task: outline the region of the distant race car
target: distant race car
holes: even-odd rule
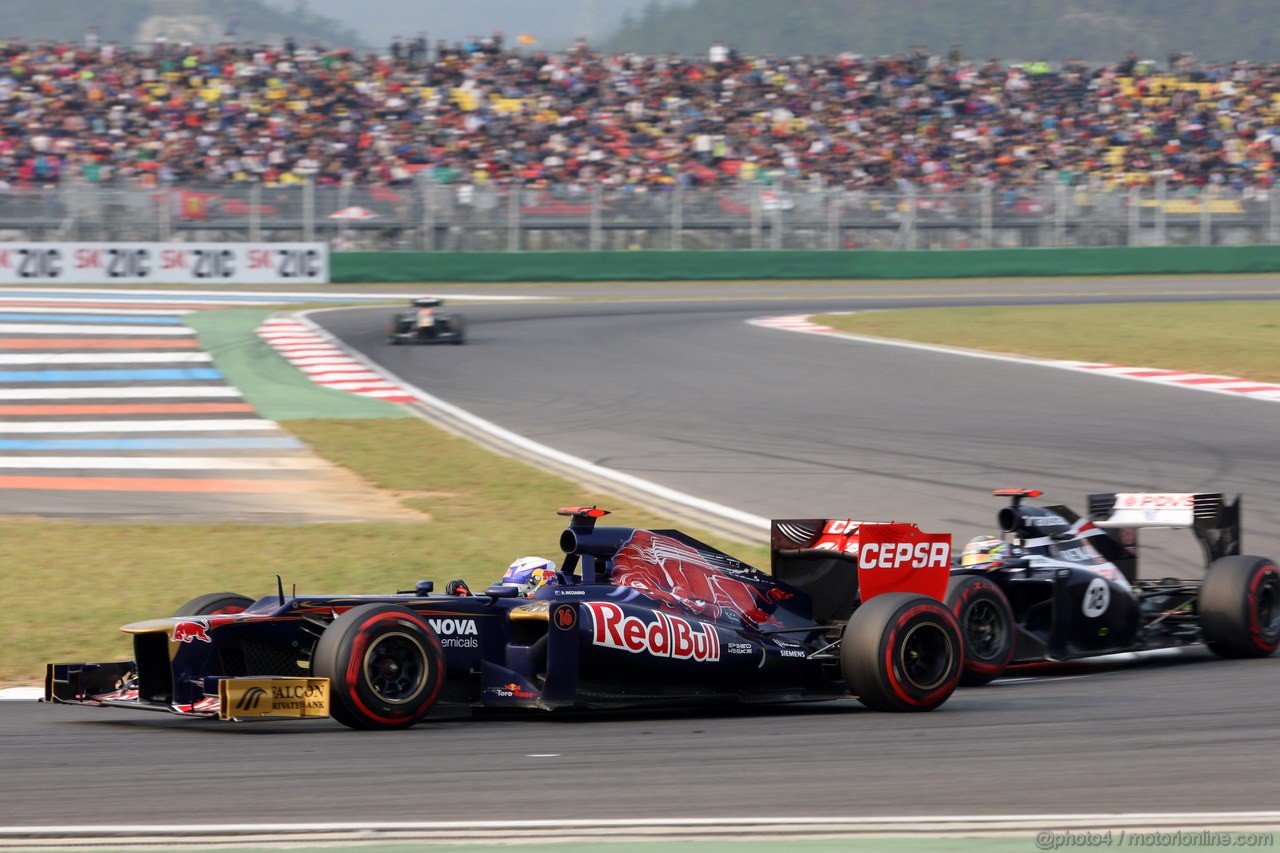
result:
[[[567,558],[552,580],[525,599],[516,587],[498,584],[475,596],[457,581],[441,594],[426,580],[411,591],[380,595],[286,595],[281,581],[277,593],[255,601],[229,593],[204,594],[179,608],[173,617],[133,623],[121,629],[133,637],[133,661],[108,663],[56,663],[47,666],[44,699],[49,702],[158,710],[189,717],[331,717],[353,728],[384,729],[412,726],[437,706],[547,709],[825,700],[854,695],[870,709],[926,711],[943,704],[959,683],[963,652],[955,618],[941,602],[950,566],[950,535],[923,533],[915,524],[821,520],[783,520],[772,524],[772,577],[678,531],[596,526],[605,509],[565,508],[570,521],[559,542]]]
[[[420,297],[410,301],[411,310],[398,312],[393,315],[388,325],[388,340],[390,344],[448,343],[460,345],[465,342],[465,321],[462,315],[441,313],[436,310],[443,304],[443,299],[432,297]]]
[[[1036,507],[1023,502],[1042,493],[1027,489],[1002,489],[993,493],[1011,500],[997,515],[1003,542],[978,564],[953,566],[946,601],[960,624],[967,651],[962,684],[983,684],[1001,675],[1010,664],[1037,661],[1062,661],[1119,652],[1156,649],[1203,643],[1215,654],[1229,658],[1264,657],[1280,647],[1280,571],[1273,559],[1240,554],[1240,498],[1229,504],[1217,493],[1111,493],[1090,495],[1087,520],[1063,506]],[[1138,578],[1138,532],[1145,528],[1190,528],[1204,553],[1204,580]]]

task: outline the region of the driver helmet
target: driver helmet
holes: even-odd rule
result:
[[[538,556],[526,556],[517,559],[509,566],[499,583],[518,587],[522,596],[528,597],[540,586],[555,581],[556,564],[552,561]]]
[[[996,536],[992,535],[981,535],[973,538],[964,546],[959,564],[965,568],[993,569],[1002,565],[1009,552],[1009,545]]]

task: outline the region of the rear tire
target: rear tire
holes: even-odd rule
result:
[[[1014,616],[1007,598],[999,586],[987,578],[975,575],[959,575],[950,578],[945,603],[957,620],[964,646],[964,663],[960,680],[960,685],[977,686],[986,684],[1002,675],[1012,660],[1015,650]]]
[[[958,685],[963,661],[963,645],[955,618],[943,604],[931,598],[909,593],[885,593],[875,597],[855,611],[845,630],[840,649],[841,670],[850,691],[868,708],[886,711],[925,711],[935,709],[949,698]]]
[[[1203,639],[1211,651],[1224,658],[1252,658],[1269,656],[1280,646],[1280,571],[1273,560],[1256,556],[1238,555],[1217,559],[1209,566],[1198,600],[1198,609]]]
[[[349,609],[328,626],[318,641],[312,659],[312,674],[330,680],[330,716],[349,727],[359,729],[397,729],[410,727],[422,718],[436,701],[444,681],[444,657],[437,635],[417,614],[405,607],[387,604],[369,604]]]
[[[181,606],[174,613],[174,617],[218,615],[234,614],[242,612],[253,603],[253,599],[238,594],[225,592],[217,592],[203,595],[192,599]]]

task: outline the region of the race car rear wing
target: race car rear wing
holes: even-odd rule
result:
[[[1238,495],[1233,502],[1227,503],[1222,493],[1100,493],[1089,496],[1089,517],[1094,526],[1107,531],[1132,549],[1136,548],[1137,531],[1144,528],[1191,529],[1204,550],[1208,562],[1227,556],[1239,554],[1241,545],[1240,513],[1241,499]]]
[[[949,575],[951,535],[922,532],[917,525],[909,523],[856,521],[849,519],[784,519],[771,522],[771,571],[775,578],[808,594],[813,601],[815,623],[847,620],[857,605],[881,593],[893,591],[912,592],[940,599],[944,596]]]

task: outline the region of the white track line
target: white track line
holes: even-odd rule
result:
[[[101,364],[180,363],[212,363],[212,358],[208,353],[198,352],[131,352],[125,353],[96,351],[76,353],[63,352],[43,354],[0,354],[0,365]]]
[[[89,337],[108,335],[154,336],[193,336],[196,332],[192,328],[184,326],[118,325],[84,323],[80,324],[17,323],[0,323],[0,333],[27,335],[79,335]]]
[[[2,455],[0,459],[0,469],[127,469],[150,470],[284,470],[327,469],[329,465],[315,458],[299,457],[237,457],[226,458],[170,457],[147,457],[27,456]]]
[[[135,386],[131,387],[100,387],[90,388],[82,387],[66,388],[52,387],[30,388],[0,388],[0,400],[71,399],[141,399],[199,397],[243,398],[238,389],[225,386]]]
[[[1114,829],[1187,832],[1204,828],[1232,828],[1273,829],[1280,826],[1280,811],[1244,812],[1167,812],[961,815],[911,815],[876,817],[744,817],[500,820],[470,821],[341,822],[296,823],[24,826],[0,827],[0,838],[77,838],[132,835],[157,841],[166,836],[230,838],[255,835],[291,836],[290,842],[318,834],[385,834],[387,839],[407,840],[422,833],[434,841],[491,840],[516,831],[522,840],[556,838],[557,834],[581,840],[619,840],[620,835],[636,836],[635,840],[675,837],[747,837],[786,830],[826,835],[937,837],[992,833],[1040,833],[1051,827],[1053,832]]]
[[[0,312],[7,313],[90,315],[160,316],[179,316],[192,313],[193,309],[171,308],[112,308],[91,306],[75,307],[51,306],[29,306],[7,305],[0,301]]]

